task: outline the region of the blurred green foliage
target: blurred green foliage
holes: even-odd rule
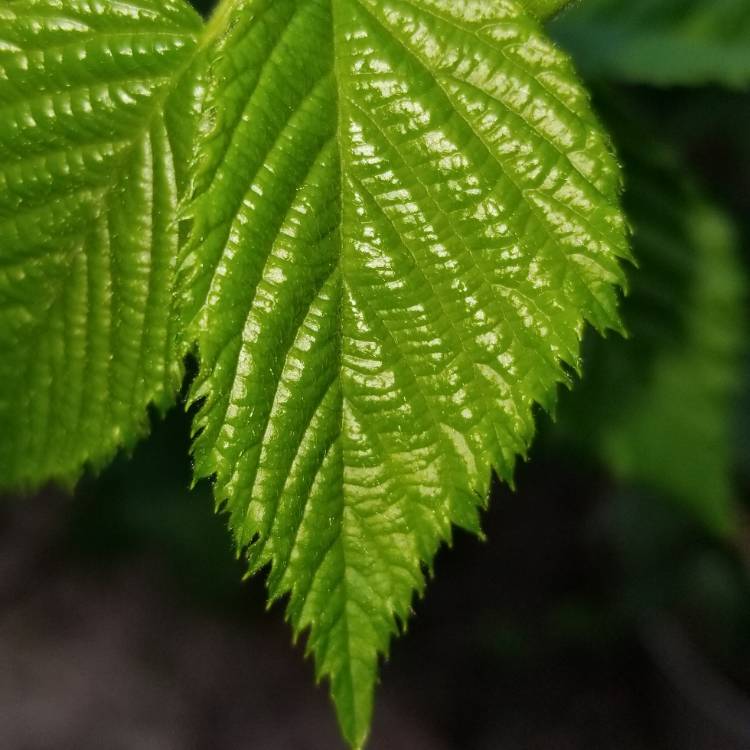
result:
[[[582,0],[561,15],[551,28],[554,37],[572,53],[579,66],[589,77],[666,86],[717,83],[729,86],[742,87],[750,83],[750,5],[746,0],[600,0]]]
[[[561,401],[559,431],[563,439],[601,460],[617,478],[655,488],[683,505],[713,532],[730,536],[737,528],[733,483],[735,435],[732,426],[743,378],[743,350],[747,338],[744,320],[746,281],[738,250],[738,232],[728,214],[706,199],[672,150],[662,146],[645,125],[648,119],[610,101],[608,119],[627,172],[626,210],[632,224],[635,253],[640,268],[632,273],[632,290],[622,306],[630,339],[605,341],[589,337],[583,383]]]
[[[622,567],[621,605],[634,623],[664,611],[676,614],[709,655],[740,683],[750,680],[750,544],[746,532],[750,497],[750,348],[748,344],[748,272],[750,236],[750,4],[741,0],[632,0],[582,0],[551,25],[553,36],[570,51],[588,80],[608,86],[600,104],[613,134],[627,174],[626,208],[634,231],[634,250],[639,263],[624,310],[630,337],[628,341],[589,341],[583,382],[575,392],[563,395],[555,445],[559,455],[600,464],[613,479],[606,501],[609,539]]]

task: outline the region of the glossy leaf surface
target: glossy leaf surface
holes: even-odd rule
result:
[[[552,24],[551,33],[569,51],[588,76],[659,85],[702,85],[714,83],[743,88],[750,85],[750,4],[745,0],[599,0],[585,0],[574,5]]]
[[[269,565],[270,598],[289,594],[288,615],[297,632],[307,629],[319,676],[329,676],[343,732],[353,745],[361,746],[369,727],[378,659],[424,585],[424,570],[454,525],[477,531],[493,468],[510,481],[516,456],[525,452],[534,432],[534,404],[550,405],[567,366],[577,367],[584,321],[603,329],[617,326],[616,298],[628,245],[617,201],[619,169],[568,60],[546,39],[536,20],[515,0],[491,3],[447,0],[239,0],[225,4],[213,21],[202,129],[185,216],[193,221],[191,238],[182,254],[179,277],[181,323],[187,346],[196,343],[200,367],[191,400],[202,403],[196,419],[195,464],[197,477],[215,476],[217,501],[227,508],[238,547],[246,550],[252,572]]]
[[[200,28],[200,19],[180,0],[94,3],[81,0],[13,0],[0,4],[0,353],[0,463],[3,486],[29,486],[52,478],[69,484],[76,479],[86,461],[98,467],[122,444],[131,444],[147,425],[146,406],[153,402],[162,408],[171,403],[182,373],[169,311],[178,241],[173,219],[178,197],[179,161],[185,161],[186,96],[170,98]]]

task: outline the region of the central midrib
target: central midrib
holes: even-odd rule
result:
[[[344,152],[342,146],[342,134],[347,128],[341,104],[342,75],[339,64],[337,29],[340,10],[337,6],[340,0],[330,0],[332,67],[335,85],[337,121],[335,134],[339,158],[339,205],[340,219],[339,232],[340,242],[339,265],[339,281],[340,309],[338,321],[339,325],[339,376],[341,401],[339,415],[339,439],[342,443],[341,452],[341,495],[342,505],[338,538],[342,560],[341,583],[343,594],[343,624],[345,631],[345,645],[347,656],[347,673],[352,711],[352,729],[356,734],[358,727],[356,690],[351,647],[351,638],[348,614],[349,597],[348,593],[346,536],[345,531],[347,498],[346,493],[345,470],[346,454],[343,444],[345,440],[344,404],[346,399],[343,371],[344,325],[346,299],[344,293],[346,281],[346,252],[347,242],[343,231],[345,196]]]

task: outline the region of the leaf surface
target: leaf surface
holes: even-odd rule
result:
[[[147,426],[146,406],[152,402],[163,408],[172,402],[182,375],[169,311],[178,241],[174,217],[180,182],[190,152],[188,132],[190,89],[179,92],[178,74],[189,58],[202,22],[182,0],[147,0],[94,3],[81,0],[13,0],[0,4],[0,353],[0,463],[3,486],[33,486],[49,479],[73,483],[86,462],[99,467],[121,444],[130,444]]]
[[[703,85],[713,83],[746,88],[750,83],[750,3],[744,0],[586,0],[570,8],[551,25],[551,33],[573,56],[576,62],[589,77],[623,80],[628,82],[662,85]]]
[[[533,406],[552,403],[567,366],[577,366],[584,321],[602,330],[619,325],[615,306],[628,244],[618,203],[619,169],[568,61],[545,37],[534,18],[515,0],[491,3],[447,0],[239,0],[225,4],[211,23],[216,41],[208,49],[210,75],[186,216],[194,222],[179,270],[180,313],[187,346],[196,344],[201,367],[191,397],[202,404],[195,420],[195,467],[197,477],[215,476],[215,498],[228,510],[237,545],[246,552],[252,572],[269,565],[270,599],[288,594],[288,616],[297,632],[307,629],[319,676],[329,676],[341,726],[349,742],[360,747],[369,729],[378,659],[424,585],[424,570],[454,525],[477,532],[493,469],[510,481],[516,456],[525,452],[534,432]]]

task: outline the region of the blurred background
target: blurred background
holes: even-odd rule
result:
[[[383,669],[371,747],[375,750],[625,750],[750,748],[750,363],[748,351],[748,278],[750,235],[750,2],[742,0],[584,0],[550,24],[550,32],[573,56],[592,89],[625,167],[628,209],[639,267],[623,308],[630,339],[586,340],[583,381],[561,397],[554,419],[539,413],[540,435],[529,462],[518,467],[516,492],[497,484],[484,522],[486,542],[458,533],[452,550],[441,550],[426,595]],[[325,686],[315,686],[312,665],[292,643],[281,605],[266,611],[262,578],[246,581],[205,483],[190,493],[189,417],[179,409],[154,423],[152,436],[98,477],[85,477],[72,497],[50,488],[33,498],[4,498],[0,504],[0,748],[10,750],[239,750],[335,750],[342,747]],[[195,3],[206,14],[213,3]]]

